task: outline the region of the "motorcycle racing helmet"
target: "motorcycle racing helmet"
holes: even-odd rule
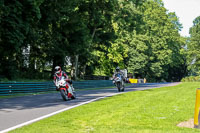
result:
[[[61,72],[61,67],[60,66],[56,66],[55,69],[55,73],[58,74]]]
[[[120,67],[118,66],[116,69],[117,73],[118,72],[120,71]]]

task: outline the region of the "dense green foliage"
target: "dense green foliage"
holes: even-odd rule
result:
[[[188,54],[187,58],[188,67],[190,71],[190,75],[199,75],[200,73],[200,16],[198,17],[193,21],[193,25],[190,29],[190,38],[188,39],[187,52]]]
[[[72,0],[29,0],[25,1],[19,0],[12,1],[0,0],[0,75],[9,79],[24,78],[50,78],[56,65],[60,65],[72,75],[72,77],[88,75],[104,75],[111,76],[116,66],[123,68],[127,68],[129,73],[133,73],[137,77],[143,78],[146,77],[148,81],[178,81],[186,74],[186,63],[184,51],[182,46],[185,46],[185,40],[178,32],[182,27],[175,13],[168,12],[164,6],[162,0]]]
[[[11,133],[25,133],[46,132],[51,133],[58,132],[56,133],[70,132],[85,133],[83,132],[102,133],[144,133],[199,133],[199,129],[180,127],[177,126],[180,122],[187,121],[194,117],[195,100],[196,90],[199,87],[200,83],[182,83],[176,86],[170,87],[166,87],[158,88],[142,91],[137,91],[126,93],[111,97],[72,109],[48,118],[23,127],[15,130],[11,131]]]

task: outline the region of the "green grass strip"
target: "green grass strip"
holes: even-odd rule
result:
[[[188,120],[194,117],[194,112],[196,92],[196,88],[199,88],[200,83],[180,83],[182,84],[172,87],[165,87],[148,90],[131,92],[107,98],[88,104],[75,108],[45,119],[12,131],[10,132],[17,133],[35,133],[39,132],[46,133],[187,133],[200,132],[200,130],[196,129],[188,128],[177,127],[176,125],[181,122]]]

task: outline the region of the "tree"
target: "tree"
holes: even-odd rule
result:
[[[200,43],[200,16],[198,16],[198,17],[194,19],[193,24],[193,25],[190,29],[190,36],[187,48],[188,48],[188,62],[189,68],[188,66],[189,71],[190,71],[195,75],[199,75],[200,73],[200,68],[199,70],[200,62],[200,47],[199,49]]]
[[[132,43],[135,45],[134,49],[136,49],[135,55],[138,51],[139,52],[138,54],[142,56],[136,56],[133,54],[131,63],[129,65],[132,63],[132,67],[135,72],[136,73],[140,73],[141,75],[143,71],[143,76],[141,77],[146,77],[153,80],[169,80],[171,75],[169,75],[168,71],[178,64],[177,62],[181,61],[181,56],[180,52],[181,46],[180,36],[178,32],[178,31],[181,27],[175,14],[171,13],[167,14],[167,10],[164,7],[162,1],[147,1],[144,5],[143,9],[144,13],[143,20],[144,23],[143,28],[143,33],[141,32],[143,36],[139,36],[135,38],[136,42]],[[136,47],[138,47],[144,50],[138,50],[138,48]],[[140,65],[138,65],[138,61],[140,62]],[[135,58],[139,57],[139,59]],[[141,65],[142,62],[143,65]]]
[[[41,0],[36,0],[38,1],[32,0],[28,0],[30,1],[2,1],[1,5],[3,5],[1,9],[2,14],[1,15],[1,20],[0,24],[1,30],[1,38],[0,44],[1,53],[0,57],[1,57],[0,63],[1,61],[0,67],[2,68],[1,70],[1,74],[6,76],[6,77],[10,79],[12,78],[16,78],[17,74],[19,74],[20,68],[22,67],[23,61],[21,60],[22,52],[22,48],[26,45],[24,42],[27,37],[34,22],[40,19],[40,13],[38,9],[38,8],[40,4]]]

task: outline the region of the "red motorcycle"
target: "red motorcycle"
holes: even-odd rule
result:
[[[62,97],[64,101],[71,99],[75,99],[76,97],[76,93],[72,85],[69,84],[63,76],[57,79],[56,80],[55,85],[56,83],[56,86],[59,90]]]

